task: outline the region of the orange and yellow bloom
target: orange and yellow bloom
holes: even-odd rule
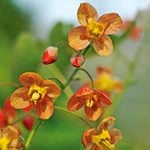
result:
[[[68,102],[67,106],[68,110],[73,111],[75,111],[79,109],[84,106],[84,110],[86,115],[88,119],[94,121],[98,119],[102,113],[103,106],[101,105],[103,104],[110,105],[111,103],[111,101],[109,97],[103,91],[89,88],[90,87],[83,86],[85,87],[82,87],[72,96]]]
[[[24,109],[32,107],[35,111],[39,118],[43,119],[47,119],[51,117],[53,113],[53,109],[54,110],[52,98],[55,98],[59,96],[61,91],[57,84],[54,82],[50,80],[44,80],[39,74],[32,72],[26,72],[21,75],[19,79],[23,87],[20,88],[13,92],[10,99],[11,103],[12,106],[17,109]]]
[[[84,132],[82,138],[82,142],[84,146],[87,150],[114,150],[115,148],[115,144],[122,138],[121,134],[119,130],[115,128],[112,128],[115,122],[115,118],[113,117],[107,117],[101,122],[97,128],[98,129],[93,128],[88,130]]]
[[[104,91],[110,92],[115,91],[119,92],[123,90],[123,82],[119,79],[115,77],[113,77],[111,70],[109,68],[105,68],[100,66],[100,67],[97,68],[98,76],[94,82],[94,87],[97,89],[106,90]]]
[[[25,148],[25,146],[20,136],[20,134],[18,130],[12,126],[7,126],[6,128],[0,129],[0,150],[24,150]]]
[[[79,51],[85,48],[91,43],[92,43],[95,50],[99,55],[109,55],[113,50],[113,44],[111,38],[107,35],[113,34],[117,32],[121,29],[123,23],[121,17],[116,13],[110,13],[103,15],[102,16],[98,18],[98,16],[97,12],[93,6],[88,3],[81,3],[79,8],[78,9],[77,14],[78,20],[81,25],[81,26],[76,27],[69,33],[68,37],[69,45],[77,51]]]

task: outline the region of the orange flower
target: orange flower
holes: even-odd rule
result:
[[[70,111],[75,111],[79,109],[83,106],[84,106],[84,109],[85,113],[89,120],[95,121],[96,120],[99,118],[102,112],[102,103],[107,104],[105,105],[109,105],[111,104],[111,100],[110,99],[103,91],[94,89],[90,89],[89,87],[81,87],[70,99],[68,102],[67,107]]]
[[[103,15],[102,16],[98,18],[98,16],[97,12],[93,6],[88,3],[81,3],[79,8],[78,9],[77,14],[78,20],[81,25],[75,28],[69,33],[68,37],[69,45],[77,51],[79,51],[85,48],[92,42],[94,48],[96,52],[100,55],[109,55],[113,50],[113,44],[111,38],[109,38],[108,34],[113,34],[119,31],[120,30],[123,23],[121,17],[116,13],[110,13]]]
[[[115,118],[113,117],[107,117],[101,122],[97,128],[98,129],[93,128],[88,130],[84,132],[82,138],[82,142],[85,148],[89,150],[114,150],[115,148],[115,144],[122,138],[121,134],[119,130],[115,128],[112,128],[113,124],[114,126]]]
[[[109,68],[105,68],[100,66],[100,67],[97,68],[98,76],[96,80],[94,82],[94,86],[97,90],[98,89],[104,90],[109,92],[114,91],[121,92],[123,89],[123,82],[117,78],[115,78],[113,77],[110,69]]]
[[[0,149],[3,150],[24,150],[25,148],[24,142],[23,142],[17,129],[12,126],[7,126],[6,128],[2,129],[0,129]]]
[[[19,79],[21,83],[23,86],[12,93],[11,98],[11,104],[14,108],[19,109],[24,109],[28,108],[33,107],[39,118],[43,119],[47,119],[51,117],[53,113],[53,105],[52,98],[55,98],[59,96],[60,94],[60,89],[56,83],[50,80],[43,80],[41,76],[39,74],[32,72],[26,72],[21,75]]]

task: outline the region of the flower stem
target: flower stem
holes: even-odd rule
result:
[[[68,79],[63,88],[63,90],[67,87],[72,80],[73,78],[79,70],[81,68],[78,68],[74,69],[74,70]],[[85,55],[88,51],[90,47],[90,45],[83,51],[82,55]]]
[[[90,79],[91,80],[92,90],[94,87],[94,82],[92,77],[87,70],[83,68],[80,68],[78,69],[86,73]]]
[[[25,148],[26,146],[26,150],[30,148],[29,147],[31,143],[31,141],[33,137],[41,125],[43,121],[44,120],[39,119],[37,125],[33,128],[28,137],[26,141]]]
[[[55,106],[55,109],[58,110],[69,113],[69,114],[73,115],[83,121],[88,127],[92,128],[92,126],[83,118],[81,118],[83,117],[78,114],[74,112],[72,112],[66,109],[59,106]]]

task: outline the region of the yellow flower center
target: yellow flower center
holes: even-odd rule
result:
[[[86,106],[90,108],[93,106],[94,102],[92,99],[87,99],[86,102]]]
[[[88,21],[87,29],[88,33],[91,38],[98,38],[104,33],[105,25],[102,24],[90,18]]]
[[[9,142],[10,142],[8,138],[4,137],[3,137],[1,138],[0,139],[0,150],[8,150],[8,146]]]
[[[107,148],[107,150],[114,150],[114,144],[111,144],[110,141],[111,138],[109,133],[108,130],[105,130],[103,129],[101,134],[97,135],[93,135],[92,138],[92,142],[96,144],[100,149],[103,149],[103,147]]]
[[[90,95],[92,96],[87,96],[85,103],[86,106],[90,108],[92,107],[97,100],[97,96],[95,95]]]
[[[36,84],[35,84],[31,86],[28,92],[28,96],[29,96],[31,101],[33,101],[36,105],[37,103],[37,101],[42,100],[40,99],[44,98],[45,94],[47,93],[47,89],[44,87],[37,86]]]
[[[115,88],[114,80],[112,78],[110,74],[104,73],[100,75],[95,81],[95,88],[105,90],[111,91],[112,90]]]

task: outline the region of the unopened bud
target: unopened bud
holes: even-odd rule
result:
[[[85,59],[83,55],[78,53],[77,54],[73,54],[73,56],[72,56],[70,61],[71,61],[72,66],[77,67],[79,67],[84,63]]]
[[[58,48],[56,47],[49,46],[49,48],[48,46],[44,52],[42,59],[42,63],[46,65],[53,63],[57,60],[58,54]]]

